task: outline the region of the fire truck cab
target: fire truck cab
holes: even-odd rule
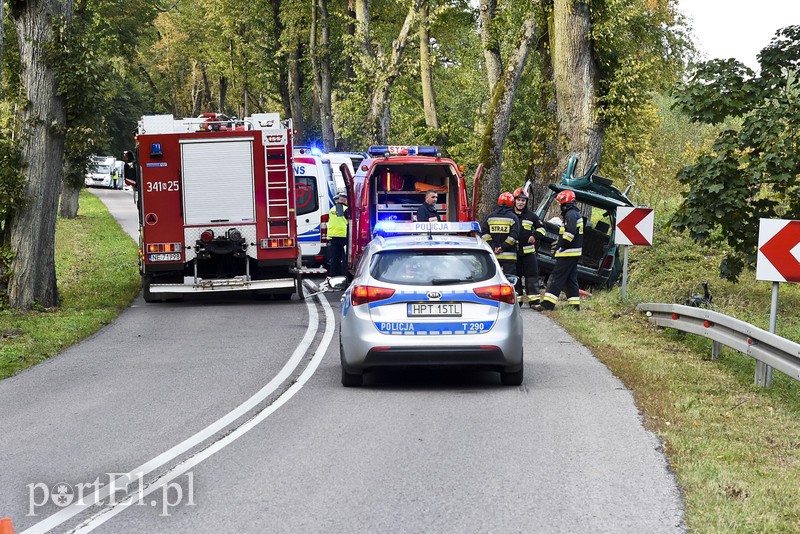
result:
[[[350,216],[350,229],[348,243],[348,271],[353,274],[365,247],[374,236],[375,225],[380,221],[393,221],[408,222],[413,221],[417,210],[424,201],[426,191],[435,190],[438,194],[436,208],[443,221],[472,221],[476,212],[475,197],[483,166],[478,168],[473,184],[473,204],[468,203],[466,183],[459,167],[453,160],[442,157],[438,149],[433,146],[384,146],[370,146],[367,158],[361,161],[353,177],[345,164],[340,169],[345,178]]]
[[[172,115],[145,115],[139,123],[136,139],[136,183],[140,228],[140,269],[144,299],[148,302],[194,293],[247,290],[286,299],[296,292],[302,298],[302,274],[295,207],[291,120],[281,121],[278,114],[260,114],[238,120],[215,114],[205,114],[197,118],[175,120]]]

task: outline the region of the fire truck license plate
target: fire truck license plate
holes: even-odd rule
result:
[[[149,254],[148,258],[150,262],[167,261],[181,261],[181,253],[163,253],[161,254]]]
[[[460,317],[462,314],[462,307],[461,303],[447,302],[439,302],[435,303],[409,303],[407,306],[407,314],[409,317],[416,316],[437,316]]]

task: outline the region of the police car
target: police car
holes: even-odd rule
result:
[[[357,267],[353,280],[341,299],[340,352],[343,386],[361,386],[364,373],[378,368],[418,366],[462,366],[482,368],[499,372],[503,385],[520,385],[523,380],[523,326],[513,284],[504,275],[490,247],[478,236],[479,226],[476,222],[407,223],[379,222],[375,229],[377,237],[368,244]]]

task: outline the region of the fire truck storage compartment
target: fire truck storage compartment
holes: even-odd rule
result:
[[[424,201],[426,190],[435,189],[438,193],[436,208],[442,220],[453,221],[458,220],[458,201],[456,197],[458,190],[457,178],[448,164],[397,164],[395,165],[378,165],[373,172],[370,181],[372,185],[370,193],[370,203],[376,206],[375,215],[378,221],[385,220],[411,221],[417,210]],[[387,174],[400,176],[400,180],[395,180],[396,185],[402,183],[403,189],[386,191],[382,184]],[[376,221],[371,222],[372,227]]]
[[[184,221],[186,225],[227,224],[232,225],[255,222],[253,151],[253,138],[234,138],[232,139],[181,139],[181,163],[183,187]]]

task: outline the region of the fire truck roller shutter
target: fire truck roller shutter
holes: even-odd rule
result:
[[[181,140],[181,163],[183,187],[184,221],[186,225],[221,224],[232,225],[255,222],[253,153],[253,138],[232,138],[230,139],[211,139]]]

